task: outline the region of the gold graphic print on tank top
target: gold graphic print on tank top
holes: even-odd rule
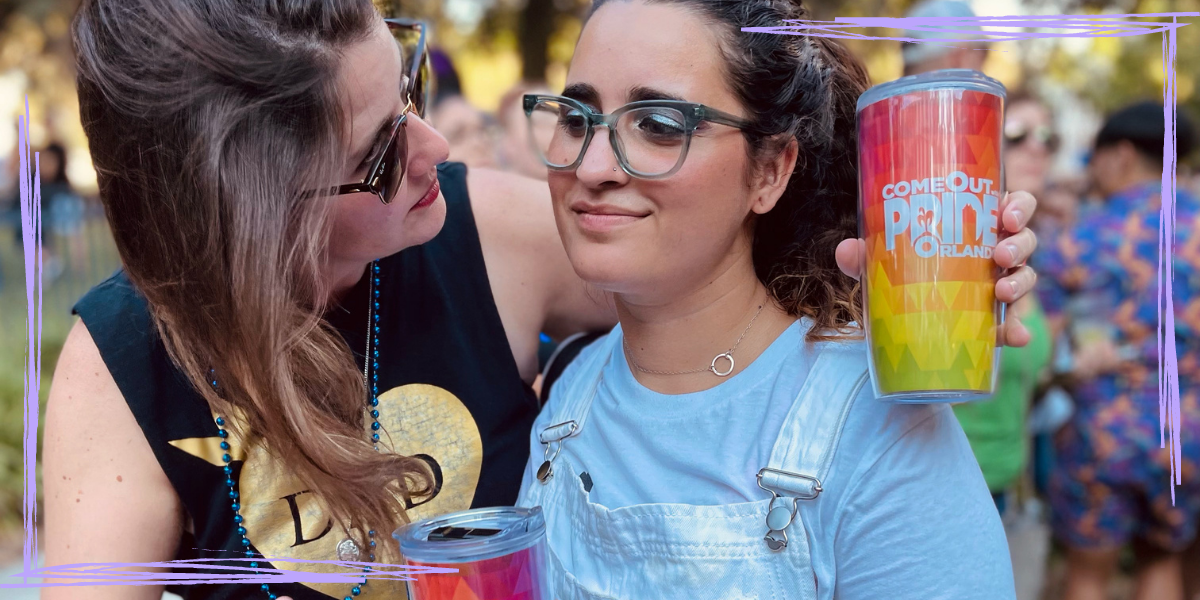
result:
[[[476,423],[467,409],[457,397],[437,385],[411,384],[394,388],[380,395],[381,450],[418,457],[430,464],[435,476],[435,495],[415,500],[407,513],[413,521],[470,508],[479,479],[482,460],[482,442]],[[338,545],[346,538],[341,528],[325,516],[320,503],[290,472],[259,443],[245,448],[236,433],[239,423],[229,419],[233,461],[243,461],[238,483],[247,536],[255,548],[267,558],[285,557],[309,560],[338,560]],[[223,467],[219,437],[173,440],[170,444],[216,466]],[[359,599],[393,600],[407,597],[404,581],[373,580],[363,588]],[[376,562],[391,564],[401,563],[389,531],[376,531]],[[291,563],[278,561],[273,566],[285,570],[323,574],[340,572],[334,565],[315,563]],[[348,592],[348,583],[307,583],[302,584],[334,598],[344,597]]]

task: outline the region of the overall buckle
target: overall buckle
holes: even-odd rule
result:
[[[561,451],[563,440],[577,432],[579,428],[577,423],[573,419],[565,422],[546,427],[539,436],[541,443],[545,446],[544,461],[539,467],[536,473],[536,477],[540,483],[545,484],[553,477],[553,469],[552,464]],[[546,435],[553,432],[550,436]]]
[[[786,530],[796,518],[800,501],[815,499],[822,490],[821,483],[816,477],[769,468],[762,468],[756,476],[758,487],[772,494],[766,521],[768,531],[764,537],[765,544],[773,551],[782,551],[788,546]],[[785,504],[776,505],[776,500],[791,500],[790,508]]]

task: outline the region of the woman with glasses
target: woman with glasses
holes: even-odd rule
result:
[[[575,276],[557,238],[544,184],[445,163],[447,142],[423,120],[427,96],[426,30],[418,23],[383,19],[368,0],[249,2],[230,0],[86,0],[73,23],[80,102],[105,208],[125,268],[77,303],[77,322],[55,369],[44,431],[47,565],[209,559],[253,573],[277,567],[323,574],[346,572],[329,564],[287,563],[287,559],[397,564],[390,534],[400,522],[456,510],[514,503],[528,451],[526,437],[539,406],[529,387],[536,374],[539,331],[566,334],[613,323],[612,311]],[[404,598],[403,581],[179,586],[171,590],[188,598]],[[162,586],[47,587],[46,599],[159,598]],[[51,586],[78,581],[48,577]]]
[[[582,279],[613,295],[621,324],[582,352],[559,378],[531,434],[531,455],[518,504],[545,510],[555,598],[619,599],[780,598],[1013,598],[1015,587],[1003,529],[971,449],[947,404],[884,405],[870,391],[857,285],[836,264],[856,265],[856,212],[855,102],[868,83],[865,69],[840,44],[815,37],[744,33],[741,28],[774,26],[807,15],[798,2],[677,0],[611,2],[596,1],[576,47],[563,96],[527,95],[523,104],[548,172],[555,217],[570,261]],[[1037,205],[1031,195],[1014,192],[1001,202],[1002,240],[995,254],[999,268],[1019,267],[1037,243],[1024,226]],[[1021,266],[997,283],[996,296],[1010,303],[1030,291],[1035,274]],[[1029,333],[1011,320],[1005,329],[1008,343],[1025,344]]]

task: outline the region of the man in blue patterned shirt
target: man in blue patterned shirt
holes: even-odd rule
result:
[[[1139,597],[1183,600],[1181,551],[1195,540],[1200,512],[1200,282],[1200,201],[1181,187],[1175,197],[1175,231],[1172,257],[1174,317],[1181,403],[1182,486],[1172,486],[1170,433],[1160,436],[1159,385],[1159,242],[1164,118],[1162,105],[1148,102],[1130,106],[1112,115],[1098,134],[1090,167],[1091,182],[1105,201],[1082,210],[1074,226],[1048,238],[1035,256],[1040,295],[1049,316],[1073,342],[1076,413],[1055,439],[1056,463],[1048,488],[1054,534],[1068,549],[1067,599],[1105,598],[1108,576],[1115,570],[1120,550],[1131,542],[1140,552]],[[1182,161],[1194,143],[1194,133],[1185,115],[1179,114],[1176,127],[1178,155]]]

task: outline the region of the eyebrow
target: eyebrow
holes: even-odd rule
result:
[[[599,105],[599,94],[595,87],[586,83],[576,83],[570,85],[565,88],[562,94],[565,97],[579,101],[583,103],[598,107]]]
[[[576,100],[594,107],[599,108],[599,93],[595,87],[586,83],[574,83],[564,89],[562,96]],[[680,96],[646,86],[634,86],[628,91],[627,96],[631,102],[650,100],[662,100],[687,101]]]
[[[684,98],[658,89],[642,86],[635,86],[628,91],[627,95],[630,102],[650,100],[661,100],[686,101]]]

